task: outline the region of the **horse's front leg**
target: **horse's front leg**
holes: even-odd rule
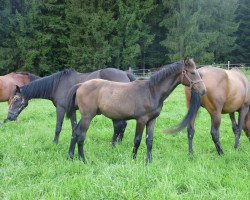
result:
[[[56,120],[57,118],[56,127],[55,134],[53,142],[56,144],[58,144],[59,136],[61,131],[64,118],[65,112],[64,108],[60,107],[59,105],[56,109],[56,113],[57,117]]]
[[[155,127],[156,118],[155,118],[151,120],[146,124],[146,139],[147,151],[147,155],[146,162],[148,163],[152,162],[152,149],[153,141],[154,125]]]
[[[249,106],[245,106],[241,108],[239,112],[238,125],[238,130],[235,136],[235,143],[234,148],[237,149],[239,148],[239,143],[241,132],[243,128],[243,125],[245,121],[245,119],[249,110]]]
[[[132,154],[133,154],[133,159],[136,159],[137,155],[137,152],[141,142],[143,131],[145,127],[145,123],[139,122],[137,119],[136,128],[134,140],[134,146]]]
[[[216,112],[212,114],[211,117],[212,122],[211,123],[211,132],[212,138],[216,148],[219,155],[223,155],[224,154],[221,146],[219,136],[220,138],[219,133],[220,135],[219,130],[219,129],[221,121],[221,114],[220,112]]]
[[[111,143],[112,143],[112,146],[115,147],[115,143],[118,141],[119,142],[121,142],[123,138],[125,129],[127,125],[127,122],[123,120],[112,120],[113,122],[114,132]]]

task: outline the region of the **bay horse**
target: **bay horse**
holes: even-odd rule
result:
[[[72,86],[79,83],[84,82],[91,79],[97,78],[120,82],[128,82],[136,80],[132,73],[123,71],[118,69],[110,68],[100,70],[89,73],[80,73],[75,71],[71,69],[66,69],[62,71],[58,72],[46,77],[40,79],[31,83],[20,88],[17,86],[10,104],[7,119],[12,121],[16,119],[23,109],[27,106],[30,99],[39,98],[51,100],[56,108],[56,113],[57,119],[54,139],[54,143],[58,144],[59,136],[61,131],[65,113],[66,105],[67,93]],[[122,140],[123,134],[127,124],[126,121],[121,121],[113,120],[114,130],[114,135],[112,141],[113,146],[118,138],[118,142]],[[76,112],[71,117],[71,122],[72,130],[76,122]]]
[[[69,119],[74,113],[77,105],[78,106],[81,114],[81,118],[74,130],[69,149],[68,156],[72,160],[74,156],[74,151],[76,143],[78,144],[78,155],[80,160],[86,162],[84,154],[83,146],[87,131],[91,121],[97,114],[102,114],[110,119],[125,120],[136,119],[136,127],[133,152],[133,158],[135,159],[137,155],[137,151],[140,145],[144,128],[146,127],[146,133],[147,155],[146,162],[152,162],[152,151],[153,135],[156,119],[159,115],[163,105],[163,102],[180,83],[192,87],[192,93],[191,104],[188,113],[183,121],[176,130],[181,130],[186,126],[196,109],[200,104],[196,101],[200,99],[200,95],[205,95],[205,87],[197,70],[193,59],[186,59],[185,61],[181,61],[165,66],[166,67],[153,75],[147,80],[138,80],[128,83],[119,83],[103,80],[94,79],[77,85],[72,88],[68,94],[68,99],[66,115]]]
[[[0,102],[4,102],[9,101],[16,87],[16,85],[21,86],[22,86],[31,82],[39,78],[41,78],[40,77],[30,73],[26,72],[13,72],[0,77]]]
[[[199,68],[198,71],[202,78],[206,87],[207,91],[206,95],[201,97],[201,106],[205,108],[210,115],[211,119],[211,136],[216,148],[219,155],[223,155],[223,151],[220,143],[219,134],[219,129],[221,122],[221,114],[229,114],[232,122],[233,131],[235,135],[235,143],[234,147],[236,150],[239,146],[239,140],[243,127],[250,141],[250,115],[249,111],[250,99],[250,85],[248,80],[244,73],[239,70],[231,69],[233,70],[225,70],[220,68],[214,67],[204,66],[206,67]],[[195,118],[195,114],[194,117],[189,123],[187,127],[189,148],[189,152],[193,154],[193,147],[192,143],[195,130],[194,126]],[[190,97],[190,89],[187,87],[185,87],[185,92],[187,103],[189,105]],[[238,122],[236,122],[235,117],[235,112],[239,112]]]

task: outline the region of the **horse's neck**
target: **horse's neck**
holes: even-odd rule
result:
[[[155,94],[158,98],[157,99],[162,102],[168,97],[171,93],[180,83],[179,74],[173,74],[167,77],[163,80],[156,84],[152,86]]]
[[[33,85],[34,82],[29,83],[31,84],[25,85],[21,88],[23,92],[22,92],[25,97],[26,100],[35,99],[45,99],[52,100],[52,92],[51,88],[44,88],[38,87],[34,88]],[[52,85],[51,87],[53,87]]]

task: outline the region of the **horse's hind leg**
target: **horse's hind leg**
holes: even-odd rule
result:
[[[147,152],[147,156],[146,161],[147,163],[150,162],[148,163],[152,162],[152,152],[153,138],[154,128],[156,120],[156,118],[151,120],[146,124],[146,138]]]
[[[247,116],[246,115],[243,127],[244,131],[246,135],[249,140],[250,143],[250,111],[249,109]]]
[[[119,132],[117,140],[118,142],[122,142],[124,135],[125,130],[127,125],[127,122],[125,120],[121,120],[123,121],[120,121],[120,125]]]
[[[249,110],[249,106],[244,106],[246,107],[242,107],[239,112],[238,124],[238,128],[239,127],[237,132],[235,136],[235,143],[234,148],[237,149],[239,148],[239,143],[241,132],[242,131],[244,122],[247,114]]]
[[[83,116],[82,117],[82,118],[80,122],[80,127],[76,133],[77,137],[78,151],[78,153],[79,159],[86,163],[85,157],[84,154],[84,139],[85,141],[87,131],[89,127],[90,123],[93,118],[93,116],[91,115],[85,116],[87,115]]]
[[[61,107],[58,106],[56,109],[57,118],[56,127],[55,134],[53,142],[56,144],[58,144],[59,137],[62,127],[64,117],[65,113],[65,110]]]
[[[230,115],[230,117],[232,124],[232,129],[234,133],[234,135],[236,135],[239,128],[237,122],[236,124],[235,113],[234,111],[233,113],[228,114]]]
[[[123,120],[111,120],[113,121],[114,133],[112,139],[112,146],[115,146],[115,144],[117,141],[120,142],[122,141],[124,134],[125,129],[127,125],[127,122]]]
[[[142,137],[143,131],[145,127],[145,123],[141,123],[137,121],[136,128],[136,130],[134,140],[133,156],[133,159],[136,159],[138,149],[140,145]]]
[[[215,114],[211,115],[211,121],[212,119],[211,128],[211,132],[212,138],[216,148],[219,155],[223,155],[224,154],[220,143],[219,136],[219,129],[221,121],[221,113],[213,113]]]

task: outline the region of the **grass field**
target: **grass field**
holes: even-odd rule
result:
[[[96,117],[92,122],[85,143],[86,158],[89,164],[84,164],[77,159],[77,150],[74,162],[66,159],[68,149],[71,136],[70,120],[65,120],[58,146],[52,143],[55,125],[55,109],[50,101],[42,100],[31,100],[29,106],[20,114],[18,122],[11,122],[0,126],[0,199],[113,199],[227,199],[250,199],[250,144],[245,135],[242,134],[239,151],[233,149],[234,138],[229,117],[225,114],[222,119],[221,132],[221,143],[225,153],[222,157],[218,156],[210,135],[210,117],[204,109],[200,109],[199,115],[196,121],[196,132],[194,140],[194,156],[188,154],[186,130],[174,135],[167,135],[162,133],[163,129],[172,127],[178,124],[186,113],[186,109],[183,91],[183,87],[179,86],[166,101],[163,109],[157,121],[154,135],[153,158],[153,164],[145,165],[146,150],[145,135],[141,144],[136,162],[131,157],[135,125],[135,121],[129,121],[125,134],[123,142],[115,148],[111,147],[110,142],[113,130],[111,120],[101,116]],[[7,103],[0,103],[0,119],[5,119],[7,112]]]

